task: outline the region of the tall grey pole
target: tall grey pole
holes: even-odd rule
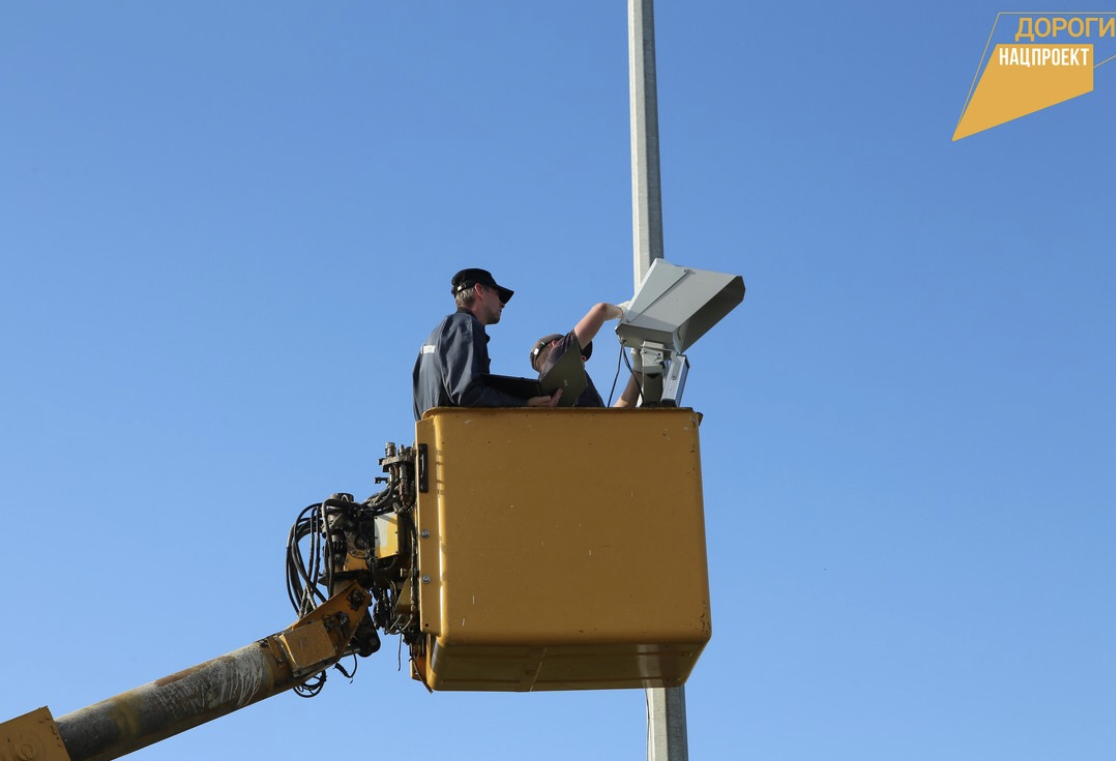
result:
[[[633,214],[634,280],[637,290],[653,261],[663,257],[663,242],[653,10],[653,0],[628,0]],[[648,733],[647,761],[688,761],[684,687],[672,688],[650,688],[646,690]]]
[[[661,193],[653,9],[652,0],[628,0],[630,96],[633,214],[634,273],[636,290],[654,260],[663,257],[662,206]]]

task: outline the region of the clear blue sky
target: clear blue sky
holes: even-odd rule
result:
[[[449,307],[448,278],[462,266],[486,266],[518,293],[491,337],[495,371],[522,375],[533,339],[571,326],[591,304],[632,295],[626,7],[620,0],[445,2],[11,2],[0,13],[0,554],[8,574],[0,639],[0,720],[45,705],[62,714],[244,645],[291,622],[282,573],[285,535],[298,510],[338,490],[371,495],[385,441],[413,441],[409,376],[418,345]],[[1116,62],[1096,70],[1096,92],[953,144],[950,140],[997,11],[993,2],[770,4],[661,0],[656,5],[666,258],[678,264],[744,275],[746,302],[693,348],[685,401],[705,414],[702,437],[714,634],[687,687],[692,758],[878,761],[1109,758],[1116,747],[1116,557],[1116,401],[1113,199]],[[354,757],[645,758],[644,695],[638,691],[525,695],[430,694],[397,669],[394,638],[348,682],[336,675],[315,701],[284,695],[141,752],[143,760]],[[589,366],[600,387],[611,383],[612,360],[594,358]]]

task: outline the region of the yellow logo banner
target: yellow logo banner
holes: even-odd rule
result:
[[[952,139],[958,140],[1093,91],[1095,68],[1109,60],[1097,62],[1095,45],[1082,39],[1089,37],[1116,37],[1116,14],[1103,14],[1114,16],[1061,17],[1020,16],[1014,43],[995,44],[990,57],[986,52],[980,63],[987,62],[982,74],[979,70]],[[1000,18],[1000,13],[989,39],[990,46]]]

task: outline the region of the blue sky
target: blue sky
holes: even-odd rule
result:
[[[0,10],[0,515],[0,553],[9,572],[0,647],[9,686],[0,693],[0,719],[48,704],[57,716],[242,646],[291,622],[282,569],[285,534],[300,509],[338,490],[371,495],[385,441],[411,442],[410,372],[418,345],[449,307],[448,278],[463,266],[486,266],[517,293],[491,336],[494,371],[522,375],[535,337],[572,326],[592,303],[630,298],[632,284],[626,9],[623,2],[36,3],[14,0]],[[1116,69],[1098,68],[1094,93],[952,144],[951,139],[998,6],[950,1],[916,10],[881,2],[772,4],[659,1],[656,8],[666,258],[677,264],[744,275],[746,301],[693,348],[685,401],[700,411],[714,634],[686,689],[693,758],[834,759],[1101,759],[1116,748],[1114,622],[1116,447],[1112,221]],[[335,675],[319,699],[281,696],[140,752],[149,761],[204,757],[294,759],[309,753],[644,759],[645,705],[642,691],[522,695],[430,694],[398,670],[393,639],[348,682]],[[615,364],[600,351],[589,368],[606,389]]]

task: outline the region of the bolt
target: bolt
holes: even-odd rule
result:
[[[423,538],[427,538],[430,536],[430,532],[428,530],[424,529],[420,532],[421,537]]]
[[[34,746],[29,743],[24,743],[16,750],[16,759],[19,761],[33,761],[37,755]]]
[[[429,584],[431,581],[431,577],[425,574],[422,578],[422,582],[425,584]]]

